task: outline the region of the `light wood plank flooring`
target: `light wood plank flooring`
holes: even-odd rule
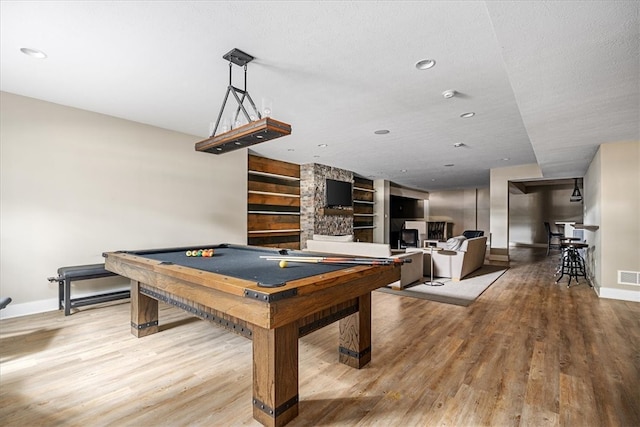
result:
[[[361,371],[337,363],[337,323],[300,339],[300,414],[290,426],[640,426],[640,303],[600,299],[585,283],[568,289],[553,282],[555,256],[545,257],[542,249],[514,249],[511,268],[469,308],[373,292],[373,362]],[[251,342],[165,305],[161,309],[162,333],[136,340],[130,333],[128,302],[118,302],[83,308],[67,318],[60,311],[0,321],[0,426],[212,426],[259,425],[251,416]]]

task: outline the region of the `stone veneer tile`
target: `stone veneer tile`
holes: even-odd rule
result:
[[[312,238],[313,234],[340,235],[353,234],[353,216],[321,215],[320,211],[324,208],[325,200],[325,182],[326,178],[344,181],[353,182],[353,175],[351,171],[314,163],[315,164],[305,164],[300,166],[300,206],[301,248],[306,248],[306,241]]]

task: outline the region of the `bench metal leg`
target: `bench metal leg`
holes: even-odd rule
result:
[[[71,282],[69,279],[65,279],[64,282],[64,308],[65,316],[69,316],[71,314],[70,309],[71,311],[71,300],[70,296],[71,292],[70,290]]]
[[[59,310],[63,309],[64,289],[64,282],[61,280],[59,280],[58,283],[58,308]]]

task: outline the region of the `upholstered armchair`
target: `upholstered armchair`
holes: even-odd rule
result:
[[[414,249],[408,248],[407,251],[422,251],[424,256],[423,259],[423,272],[424,276],[430,276],[431,256],[431,252],[433,252],[433,276],[450,278],[455,281],[458,281],[484,265],[486,250],[487,236],[467,239],[462,236],[450,238],[446,243],[442,242],[438,244],[438,248],[432,251],[428,249]]]

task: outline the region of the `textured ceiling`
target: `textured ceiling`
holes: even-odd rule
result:
[[[259,106],[263,97],[273,101],[273,118],[292,124],[292,135],[253,147],[258,154],[297,163],[320,163],[350,170],[367,177],[387,179],[410,188],[433,190],[487,186],[490,168],[539,163],[545,178],[567,178],[583,176],[600,143],[640,140],[640,43],[639,2],[544,2],[402,2],[254,2],[244,1],[188,2],[1,2],[0,7],[0,90],[106,114],[194,135],[194,143],[206,137],[218,114],[228,82],[229,66],[221,56],[236,47],[256,57],[248,66],[248,91]],[[42,50],[49,56],[42,61],[21,54],[22,46]],[[413,64],[424,58],[436,59],[435,68],[419,71]],[[242,69],[234,66],[233,85],[243,87]],[[452,88],[459,95],[446,100],[441,93]],[[472,119],[459,118],[467,110],[477,113]],[[389,129],[389,135],[375,135],[377,129]]]

